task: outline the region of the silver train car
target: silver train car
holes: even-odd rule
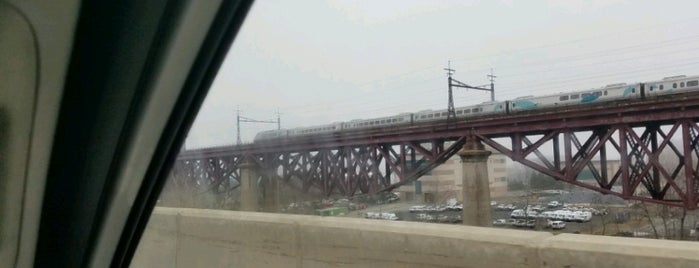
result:
[[[679,94],[699,90],[699,76],[688,77],[683,75],[664,78],[660,80],[641,83],[628,84],[624,83],[608,85],[604,87],[542,96],[529,96],[517,98],[513,100],[488,102],[470,106],[456,107],[455,112],[457,120],[502,114],[503,115],[516,114],[521,112],[551,109],[566,107],[570,108],[614,101],[657,98],[664,95]],[[344,130],[365,129],[417,124],[444,121],[448,116],[448,110],[426,110],[414,113],[404,113],[392,116],[368,119],[357,119],[346,122],[339,122],[331,124],[307,127],[302,127],[290,129],[272,130],[259,132],[254,138],[254,142],[276,139],[339,132]]]

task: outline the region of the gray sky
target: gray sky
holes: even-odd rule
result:
[[[259,120],[275,118],[277,109],[281,114],[283,129],[433,109],[446,109],[447,95],[445,68],[449,60],[456,71],[454,78],[472,85],[486,85],[490,67],[494,69],[497,101],[528,95],[540,95],[598,87],[613,83],[647,81],[680,74],[699,75],[699,30],[699,1],[622,1],[618,0],[516,1],[289,1],[260,0],[253,6],[195,122],[186,143],[187,149],[234,144],[236,139],[236,110],[241,109],[241,115]],[[455,106],[467,106],[489,100],[489,92],[458,89],[455,93]],[[245,124],[241,128],[243,141],[250,143],[257,132],[276,128],[276,124]]]

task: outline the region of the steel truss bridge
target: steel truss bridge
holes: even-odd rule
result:
[[[699,125],[699,97],[696,93],[651,100],[625,101],[584,108],[564,108],[513,115],[477,118],[450,123],[444,122],[363,130],[352,130],[329,134],[284,139],[237,146],[230,146],[183,151],[178,158],[172,172],[172,177],[198,187],[205,186],[216,193],[231,191],[240,185],[240,166],[245,163],[254,165],[262,183],[267,180],[278,180],[305,193],[336,194],[348,196],[392,190],[416,180],[451,157],[462,148],[467,139],[477,139],[512,159],[557,180],[626,199],[637,200],[695,209],[699,200],[699,184],[697,180],[699,167]],[[579,180],[578,176],[584,169],[590,172],[595,180]],[[618,168],[609,168],[610,158],[619,162]]]

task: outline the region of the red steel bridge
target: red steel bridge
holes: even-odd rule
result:
[[[467,139],[477,139],[512,159],[557,180],[626,199],[638,200],[695,209],[699,200],[699,184],[697,180],[699,167],[699,125],[699,94],[686,94],[652,100],[624,101],[585,107],[565,108],[503,116],[486,117],[453,122],[435,122],[418,125],[347,131],[330,134],[282,139],[269,142],[182,151],[172,171],[173,178],[200,187],[204,185],[216,193],[230,191],[240,185],[240,166],[245,163],[255,166],[262,183],[266,180],[277,180],[306,193],[337,194],[347,196],[388,191],[415,180],[447,160],[462,148]],[[594,175],[594,180],[579,180],[578,176],[584,169]],[[609,159],[619,160],[619,168],[610,170],[607,165]],[[593,162],[599,161],[599,169]]]

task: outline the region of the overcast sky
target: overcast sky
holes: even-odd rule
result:
[[[253,6],[195,122],[186,143],[187,149],[234,144],[236,140],[236,112],[239,108],[242,116],[260,120],[274,119],[279,110],[283,129],[433,109],[447,109],[447,81],[444,69],[449,61],[456,71],[454,78],[472,85],[488,84],[486,76],[492,67],[497,78],[495,84],[497,101],[529,95],[539,95],[592,88],[614,83],[647,81],[680,74],[699,75],[699,30],[699,1],[615,1],[611,0],[519,1],[289,1],[260,0]],[[454,93],[456,106],[467,106],[489,100],[489,92],[458,89]],[[250,143],[257,132],[276,128],[276,124],[257,124],[245,123],[241,125],[242,141]]]

